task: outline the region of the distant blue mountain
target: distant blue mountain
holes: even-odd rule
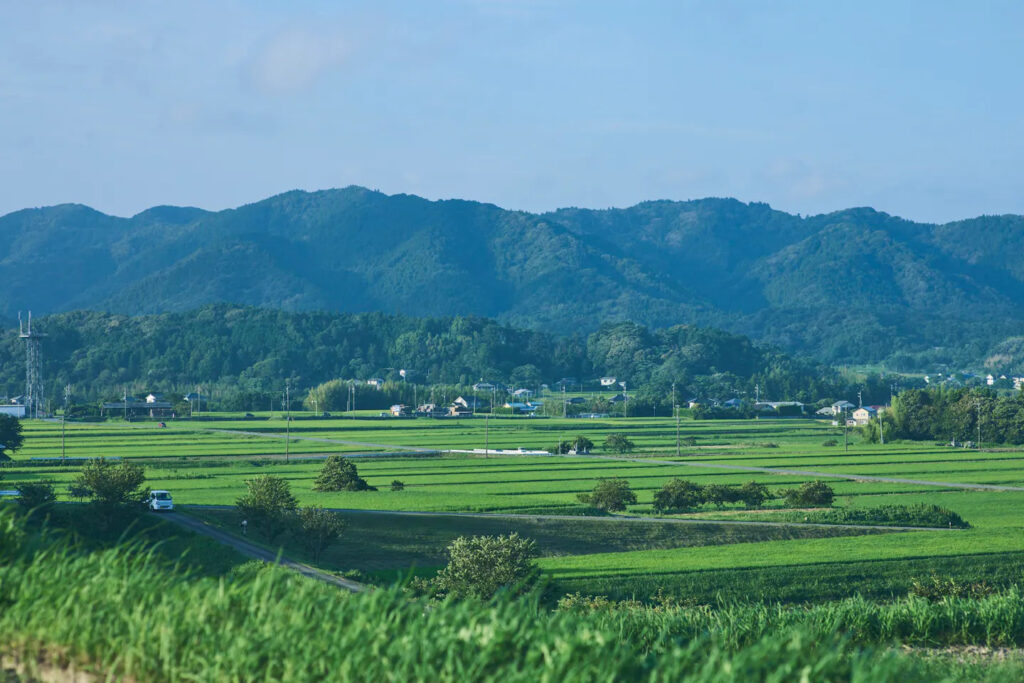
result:
[[[998,340],[1024,332],[1024,217],[989,216],[942,225],[913,223],[862,207],[808,218],[730,199],[645,202],[629,208],[605,210],[567,209],[536,215],[469,201],[435,201],[350,187],[311,193],[292,191],[235,209],[216,212],[169,206],[154,207],[131,218],[113,217],[77,204],[22,210],[0,217],[0,319],[10,319],[18,309],[32,308],[36,314],[85,309],[134,314],[189,310],[208,303],[227,302],[295,310],[378,311],[423,316],[475,314],[554,332],[592,331],[605,321],[632,320],[656,327],[691,322],[723,327],[834,362],[890,361],[907,366],[980,357]]]

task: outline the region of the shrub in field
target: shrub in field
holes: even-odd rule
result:
[[[661,489],[655,492],[654,497],[653,507],[656,512],[669,512],[689,510],[700,505],[703,501],[702,487],[692,482],[678,478],[674,478],[664,484]]]
[[[810,518],[811,521],[827,523],[856,524],[870,524],[948,528],[970,528],[969,524],[957,513],[933,504],[920,503],[912,505],[890,505],[867,508],[842,508],[813,513]]]
[[[315,482],[314,490],[324,492],[351,491],[373,491],[377,489],[369,486],[365,480],[358,476],[356,465],[350,460],[337,455],[331,455],[326,460]]]
[[[828,439],[822,443],[822,446],[827,447],[834,447],[838,445],[838,444],[837,440],[833,439]]]
[[[17,487],[19,505],[28,510],[44,509],[50,507],[56,500],[56,494],[52,482],[45,480],[40,480],[35,482],[22,482]]]
[[[696,446],[697,442],[697,438],[694,436],[688,436],[683,438],[681,442],[683,446],[684,445],[690,447]]]
[[[991,586],[984,582],[973,582],[969,583],[959,582],[952,578],[944,578],[932,573],[930,578],[925,580],[919,579],[914,579],[911,586],[910,595],[924,598],[930,601],[935,602],[948,598],[981,598],[995,593],[995,589]]]
[[[402,481],[396,479],[392,481],[390,486],[391,490],[395,492],[404,490],[405,486]]]
[[[298,515],[298,528],[301,534],[301,540],[306,550],[312,555],[315,562],[319,562],[322,552],[339,540],[345,527],[344,521],[335,513],[327,510],[320,506],[311,506],[300,509]]]
[[[830,507],[834,498],[834,490],[827,484],[818,480],[811,482],[806,482],[797,489],[789,489],[782,491],[787,505],[791,507]]]
[[[536,542],[513,533],[508,536],[490,536],[458,537],[448,547],[448,563],[435,578],[436,586],[445,594],[454,597],[473,597],[487,599],[495,596],[501,589],[526,590],[536,581],[538,570],[533,560],[537,556]]]
[[[771,497],[766,486],[757,482],[751,481],[741,486],[735,493],[735,498],[749,507],[756,508],[761,507],[765,501]]]
[[[705,502],[711,503],[721,508],[727,503],[731,503],[737,501],[737,491],[733,487],[717,484],[710,484],[703,487],[702,495]]]
[[[559,455],[568,454],[572,447],[572,443],[567,440],[560,440],[553,448],[552,452]]]
[[[91,499],[93,503],[106,508],[121,507],[144,502],[148,495],[148,490],[142,488],[145,481],[145,471],[141,465],[124,462],[115,465],[104,459],[90,459],[84,466],[72,485],[76,491]]]
[[[603,445],[606,450],[622,454],[630,452],[635,448],[635,444],[623,434],[610,434],[604,441]]]
[[[272,475],[260,475],[252,479],[246,481],[247,493],[236,501],[238,512],[244,520],[248,521],[271,543],[286,530],[292,522],[292,516],[297,508],[297,502],[286,479]]]
[[[597,483],[591,493],[583,493],[577,494],[577,499],[583,503],[605,511],[624,511],[628,504],[635,504],[637,500],[636,495],[631,489],[627,480],[617,478],[601,480]]]
[[[588,437],[581,435],[577,435],[572,441],[572,448],[578,453],[588,452],[594,448],[595,444]]]

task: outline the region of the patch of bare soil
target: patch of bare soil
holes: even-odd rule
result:
[[[902,646],[901,651],[908,653],[914,653],[929,656],[949,658],[961,663],[999,662],[1024,659],[1024,649],[1016,648],[998,648],[974,645],[965,645],[961,646],[950,646],[942,648],[931,648],[907,646]]]
[[[68,663],[58,662],[56,658],[44,655],[36,661],[28,662],[19,657],[11,655],[0,655],[0,683],[93,683],[101,679],[98,675],[81,670],[72,662]]]

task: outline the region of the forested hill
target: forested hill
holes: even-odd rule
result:
[[[210,212],[192,208],[156,207],[128,219],[109,216],[77,204],[25,210],[0,217],[0,274],[6,291],[0,302],[0,319],[9,319],[18,308],[44,313],[85,308],[132,314],[190,310],[217,301],[297,310],[376,311],[421,316],[480,315],[555,333],[591,332],[607,321],[632,320],[655,328],[694,322],[728,329],[832,362],[889,361],[899,369],[982,358],[995,343],[1024,331],[1024,217],[985,217],[941,225],[917,224],[868,209],[855,209],[806,218],[730,199],[646,202],[629,208],[605,210],[567,209],[535,215],[468,201],[437,201],[351,187],[310,193],[293,191],[233,210]]]
[[[515,328],[478,317],[420,319],[397,315],[296,312],[212,304],[195,311],[133,317],[95,312],[70,312],[34,320],[34,326],[48,335],[42,344],[47,395],[57,397],[65,383],[72,383],[78,396],[120,395],[123,386],[131,392],[193,388],[200,385],[277,394],[288,378],[297,389],[337,378],[380,378],[398,380],[400,369],[408,369],[409,379],[421,384],[469,384],[483,379],[535,387],[567,376],[586,381],[611,373],[628,383],[633,392],[644,385],[667,396],[672,382],[678,382],[680,395],[729,396],[752,394],[755,382],[760,384],[763,396],[809,400],[835,394],[837,378],[833,370],[757,346],[744,337],[711,329],[682,326],[653,331],[631,323],[608,324],[592,334],[566,337]],[[24,347],[12,329],[0,338],[0,393],[21,394],[24,386]]]

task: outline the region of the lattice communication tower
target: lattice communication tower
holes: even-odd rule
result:
[[[24,399],[27,417],[37,418],[46,415],[43,387],[41,353],[41,338],[47,335],[32,330],[31,310],[28,314],[27,324],[23,323],[20,311],[18,316],[19,322],[19,336],[26,341],[26,393]]]

